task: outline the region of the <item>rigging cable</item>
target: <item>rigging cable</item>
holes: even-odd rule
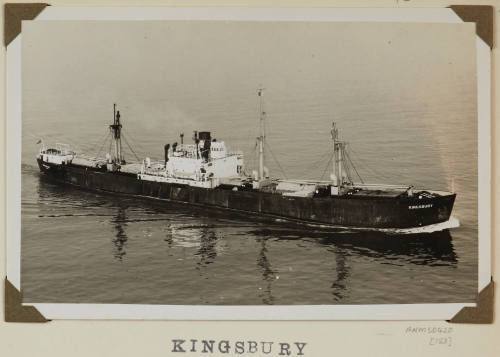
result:
[[[271,149],[270,145],[267,143],[266,142],[266,146],[271,154],[273,158],[278,166],[280,170],[283,174],[285,178],[286,180],[287,178],[287,176],[284,171],[280,164],[276,158],[274,154]]]
[[[122,131],[122,135],[126,144],[139,163],[141,162],[141,161],[130,145],[128,141],[123,132]]]
[[[108,153],[111,153],[112,143],[113,145],[113,140],[110,140],[109,148]]]
[[[364,169],[368,171],[375,177],[380,177],[384,179],[390,180],[394,178],[390,176],[380,172],[378,170],[374,169],[369,165],[367,164],[365,159],[361,159],[358,155],[358,153],[350,147],[350,151],[354,156],[356,160],[362,164]]]
[[[333,157],[332,155],[327,163],[325,168],[320,179],[320,181],[322,181],[325,174],[330,166],[330,165],[332,161]]]
[[[108,131],[106,136],[105,137],[105,138],[96,155],[94,156],[97,158],[98,158],[108,139],[108,137],[112,134],[110,133],[112,132]]]
[[[254,136],[256,132],[259,133],[259,126],[257,125],[253,126],[250,126],[248,132],[246,139],[247,142],[251,142],[251,138],[254,137]]]
[[[344,159],[342,163],[347,177],[347,178],[351,184],[353,182],[352,177],[351,169],[349,165],[347,164],[345,160]],[[341,149],[342,157],[346,157],[347,156],[345,151],[345,147],[342,147]]]
[[[309,171],[314,169],[315,168],[322,162],[325,160],[327,155],[332,155],[331,150],[331,148],[330,148],[320,156],[319,155],[319,159],[318,159],[307,166],[305,167],[305,171]]]
[[[251,160],[250,162],[250,166],[253,166],[254,165],[256,161],[257,152],[256,148],[257,150],[257,142],[255,142],[255,146],[254,144],[252,154],[253,155]]]
[[[110,133],[110,131],[106,130],[103,135],[99,138],[100,139],[96,141],[95,144],[90,144],[93,148],[100,144],[104,139],[104,143],[107,139],[107,137]]]
[[[390,180],[394,178],[393,175],[388,175],[383,173],[367,164],[367,160],[366,159],[362,159],[359,153],[351,148],[350,146],[350,151],[354,156],[355,160],[359,162],[363,165],[363,168],[370,172],[370,173],[376,177],[381,177],[381,178]]]
[[[248,176],[248,172],[247,174],[246,170],[249,167],[253,167],[256,161],[257,153],[257,143],[256,141],[254,147],[253,145],[252,155],[253,155],[251,159],[248,163],[249,164],[245,164],[245,169],[244,171],[247,176]]]
[[[364,182],[357,170],[350,157],[346,149],[345,151],[345,155],[347,158],[350,164],[354,170],[356,174],[360,180],[363,185],[364,183]]]
[[[128,138],[130,139],[132,145],[138,149],[138,151],[139,151],[144,154],[147,153],[147,150],[144,150],[144,147],[140,144],[138,142],[135,138],[134,136],[133,136],[127,131]],[[124,132],[123,128],[122,131],[123,132]],[[146,156],[145,154],[144,156]]]

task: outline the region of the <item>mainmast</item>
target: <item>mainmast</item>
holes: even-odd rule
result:
[[[344,186],[353,186],[352,172],[351,169],[355,172],[362,184],[363,181],[356,168],[351,160],[347,150],[346,151],[347,142],[339,140],[339,133],[335,122],[333,122],[332,127],[331,134],[333,142],[333,155],[332,159],[333,163],[333,171],[331,177],[332,181],[331,192],[332,195],[342,195]]]
[[[263,180],[265,175],[264,170],[265,172],[264,163],[264,152],[265,130],[265,113],[263,109],[263,92],[264,88],[259,88],[257,92],[260,100],[259,106],[260,118],[260,136],[258,137],[259,151],[259,168],[258,175],[259,181]]]
[[[122,126],[120,122],[120,112],[116,110],[116,104],[114,104],[114,122],[111,126],[110,124],[110,129],[113,134],[114,146],[114,155],[113,159],[114,163],[121,164],[123,161],[122,155],[121,134],[121,130]]]
[[[331,177],[333,183],[331,191],[332,195],[337,195],[341,194],[341,189],[343,185],[343,174],[342,170],[343,162],[343,155],[342,157],[344,143],[339,140],[338,130],[334,121],[332,127],[331,134],[333,142],[333,171]]]

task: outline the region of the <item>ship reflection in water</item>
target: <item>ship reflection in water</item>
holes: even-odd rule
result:
[[[24,218],[23,224],[39,225],[39,229],[33,235],[36,239],[30,239],[28,230],[23,229],[23,239],[47,246],[60,246],[61,238],[58,228],[65,224],[65,231],[70,233],[64,239],[68,252],[63,249],[46,250],[51,254],[40,258],[36,266],[53,264],[63,266],[71,287],[65,301],[94,302],[184,304],[300,304],[437,302],[456,294],[452,289],[461,282],[458,273],[459,256],[455,253],[452,235],[447,231],[416,235],[388,235],[383,233],[329,230],[269,221],[178,204],[88,192],[68,186],[55,185],[41,177],[37,179],[36,216],[31,223]],[[103,290],[102,295],[85,296],[85,291],[101,281],[90,277],[113,275],[114,289]],[[30,261],[36,257],[26,257],[23,261],[23,280],[27,298],[36,299],[38,291],[30,289]],[[70,244],[89,254],[71,257]],[[27,255],[35,255],[35,248],[22,241]],[[432,297],[432,287],[439,284],[440,293]],[[57,301],[46,294],[43,301]],[[448,295],[443,293],[444,288],[451,290]]]
[[[274,270],[272,269],[271,264],[267,256],[267,250],[266,245],[267,237],[257,238],[257,241],[260,242],[260,249],[258,255],[257,264],[260,268],[262,276],[263,281],[265,282],[265,286],[259,296],[262,300],[262,303],[270,305],[274,303],[274,298],[272,294],[272,284],[276,279],[276,275]]]
[[[411,264],[427,266],[456,266],[457,258],[453,248],[451,235],[449,230],[431,233],[415,235],[388,235],[384,233],[370,232],[331,232],[290,230],[277,227],[262,229],[250,232],[264,241],[272,237],[282,240],[298,241],[303,240],[319,245],[332,254],[335,264],[335,271],[332,275],[331,292],[336,301],[342,301],[348,288],[348,280],[351,268],[348,257],[355,256],[361,256],[373,260],[377,260],[381,264],[385,264],[402,267]],[[271,271],[269,261],[266,255],[267,250],[263,244],[259,265],[265,262],[266,269],[263,273],[263,277],[267,282]],[[268,293],[272,299],[271,285],[268,285]]]
[[[118,260],[122,260],[123,256],[126,254],[125,250],[125,246],[128,239],[126,234],[125,229],[127,225],[126,218],[126,207],[118,207],[116,217],[111,221],[114,226],[116,230],[116,234],[113,240],[116,250],[114,255]]]

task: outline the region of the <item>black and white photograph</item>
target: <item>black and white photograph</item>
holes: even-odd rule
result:
[[[72,21],[23,21],[21,52],[22,62],[21,240],[20,277],[23,303],[263,306],[475,303],[478,291],[478,92],[475,25],[468,23],[281,21]]]

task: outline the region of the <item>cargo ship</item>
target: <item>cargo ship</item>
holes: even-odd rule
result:
[[[109,127],[110,151],[103,157],[79,154],[63,143],[48,148],[43,142],[36,159],[41,172],[57,182],[74,185],[86,189],[162,200],[166,203],[177,202],[210,208],[235,211],[248,215],[262,216],[305,224],[354,229],[405,232],[442,230],[458,226],[458,221],[451,216],[456,194],[451,192],[415,188],[411,185],[366,184],[358,175],[360,182],[354,182],[353,173],[357,171],[346,149],[346,142],[341,140],[336,122],[332,124],[331,133],[332,147],[330,180],[325,181],[271,178],[265,165],[266,127],[262,100],[263,90],[258,90],[260,112],[258,116],[260,129],[257,144],[259,157],[258,167],[249,174],[245,169],[243,152],[229,152],[224,141],[216,140],[209,131],[194,131],[191,143],[184,143],[184,134],[180,133],[179,142],[164,145],[164,159],[160,162],[153,162],[147,157],[136,162],[127,162],[124,157],[122,143],[122,124],[120,112],[113,105],[113,122]]]

